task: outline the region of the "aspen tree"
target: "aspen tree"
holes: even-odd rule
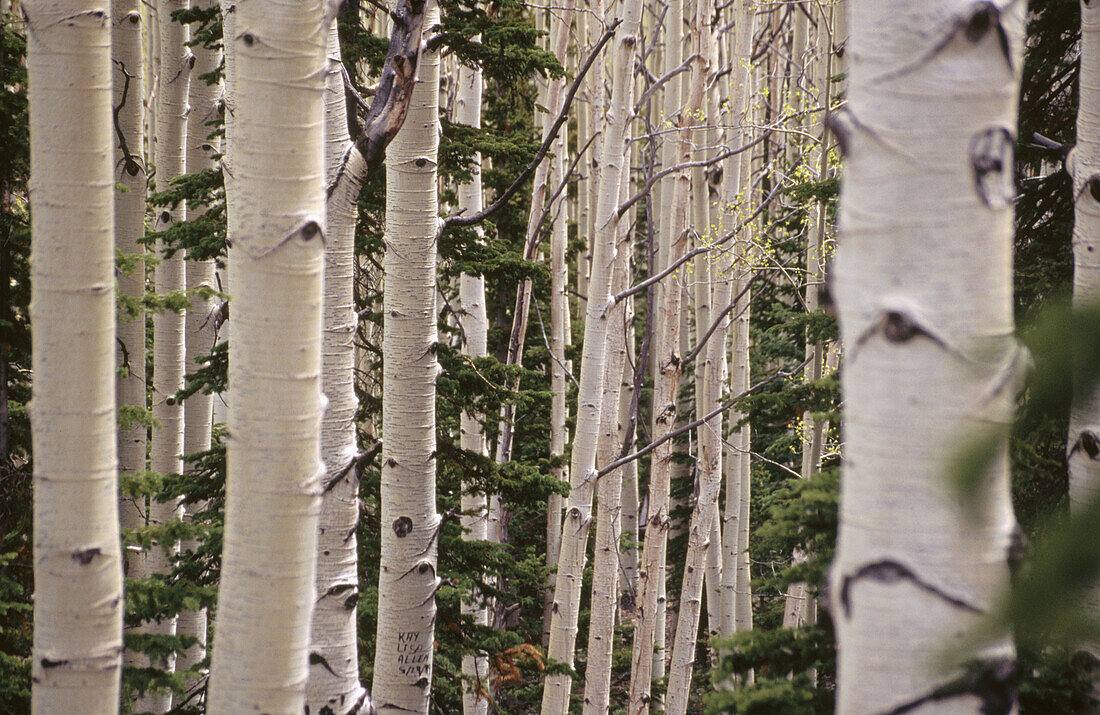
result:
[[[146,268],[143,245],[139,241],[144,237],[147,169],[143,154],[145,71],[142,55],[142,17],[138,0],[114,0],[112,4],[112,32],[111,41],[116,137],[114,171],[115,183],[115,250],[126,258],[130,270],[118,271],[118,291],[134,307],[133,315],[121,310],[117,328],[117,366],[116,389],[119,412],[123,416],[129,410],[145,414],[147,409],[146,372],[146,322],[142,301],[145,293]],[[118,447],[119,474],[134,474],[146,469],[147,422],[131,418],[129,422],[120,419]],[[119,518],[122,529],[136,529],[145,525],[146,504],[134,497],[124,496],[120,499]],[[144,551],[131,546],[126,552],[125,569],[128,578],[145,578],[149,575]],[[126,652],[126,665],[145,666],[148,662],[141,654]]]
[[[1074,269],[1073,305],[1085,309],[1100,300],[1100,262],[1095,256],[1100,240],[1100,116],[1100,10],[1100,3],[1084,0],[1081,4],[1081,41],[1079,95],[1076,144],[1070,155],[1068,165],[1072,177],[1075,214],[1073,235]],[[1100,489],[1100,460],[1096,455],[1095,445],[1100,434],[1100,390],[1094,389],[1085,394],[1076,391],[1070,418],[1067,452],[1069,471],[1069,493],[1071,510],[1079,510],[1092,501]],[[1100,585],[1088,590],[1086,600],[1091,613],[1100,612]],[[1100,646],[1089,642],[1085,648],[1095,656],[1100,653]],[[1100,688],[1100,683],[1094,681],[1094,698]]]
[[[429,706],[435,620],[436,556],[441,519],[436,511],[435,476],[435,383],[440,369],[436,355],[436,238],[438,227],[436,172],[439,136],[438,101],[439,51],[424,47],[417,70],[419,80],[414,89],[405,124],[390,145],[386,157],[387,190],[384,312],[386,321],[383,342],[384,366],[382,402],[381,553],[378,593],[378,624],[372,693],[379,712],[427,712]],[[428,0],[424,26],[431,29],[439,22],[437,3]]]
[[[333,191],[329,194],[326,213],[322,363],[322,387],[326,400],[321,426],[321,453],[326,475],[322,496],[318,533],[315,602],[311,630],[310,665],[307,704],[310,712],[330,712],[340,715],[361,712],[368,701],[366,691],[360,682],[357,631],[358,568],[356,529],[359,517],[356,422],[357,401],[354,388],[356,312],[354,302],[354,239],[357,214],[355,201],[347,201],[344,192]],[[324,104],[325,186],[335,187],[338,173],[344,168],[351,142],[348,131],[342,60],[335,17],[326,28],[326,66]]]
[[[815,58],[811,72],[814,88],[820,97],[819,108],[823,120],[816,133],[818,138],[816,180],[823,183],[828,177],[829,139],[824,120],[830,110],[831,100],[830,78],[832,74],[832,38],[829,32],[832,24],[832,16],[823,14],[819,19],[820,29],[816,38],[816,47],[810,51]],[[820,309],[819,295],[824,283],[824,259],[826,208],[825,202],[818,201],[814,211],[814,221],[808,232],[806,253],[806,281],[803,298],[804,307],[809,313]],[[808,480],[819,470],[827,424],[807,411],[803,413],[801,477]],[[797,627],[808,622],[809,597],[805,582],[791,584],[788,589],[783,621],[784,627]],[[803,373],[805,382],[816,382],[823,377],[827,350],[824,344],[810,342],[808,333],[805,357],[809,361]]]
[[[217,167],[214,156],[220,149],[220,141],[210,136],[214,129],[210,125],[217,111],[216,105],[221,91],[220,84],[211,84],[202,77],[217,71],[221,59],[220,53],[199,43],[191,49],[194,57],[189,85],[186,151],[186,165],[190,173]],[[212,298],[203,299],[199,292],[217,288],[214,260],[188,262],[186,269],[186,279],[191,305],[186,314],[185,355],[185,372],[192,373],[202,367],[197,359],[210,353],[216,341],[216,301]],[[210,449],[214,396],[202,390],[189,396],[184,404],[184,455],[195,454]],[[207,613],[205,609],[180,613],[176,629],[179,635],[194,637],[198,642],[179,655],[177,666],[181,672],[198,666],[205,657],[207,629]],[[188,206],[187,212],[188,221],[200,217],[207,209]],[[206,9],[215,6],[213,0],[194,0],[194,6]],[[181,547],[184,552],[196,550],[197,540],[184,541]]]
[[[463,352],[473,358],[485,357],[487,352],[488,319],[486,310],[484,277],[462,274],[460,278],[460,299],[462,310],[459,320],[464,337]],[[464,683],[463,708],[465,715],[483,715],[489,711],[488,657],[483,654],[464,654],[462,663],[463,675],[470,682]],[[460,64],[458,70],[455,122],[480,129],[483,85],[483,76],[480,68],[472,69]],[[463,538],[472,541],[487,540],[487,502],[485,493],[469,491],[473,485],[463,484],[462,507]],[[458,206],[469,213],[478,213],[483,207],[481,172],[482,163],[480,152],[475,152],[471,172],[471,181],[458,187]],[[481,422],[476,415],[463,411],[460,420],[460,442],[462,448],[483,455],[487,454],[486,441]],[[472,601],[463,601],[463,612],[471,615],[477,625],[489,626],[489,609],[477,602],[481,596],[475,593]],[[559,337],[556,331],[562,319],[554,313],[558,304],[552,304],[551,325],[551,349]],[[564,408],[564,377],[559,377],[562,403]],[[551,452],[554,448],[554,419],[551,423]],[[551,365],[552,370],[561,370],[557,365]],[[552,275],[552,280],[559,280],[560,276]],[[560,260],[564,259],[564,244]],[[559,399],[555,390],[553,400]],[[560,425],[564,429],[564,415]],[[552,244],[552,253],[557,245]]]
[[[122,648],[122,566],[118,514],[115,390],[115,318],[113,224],[114,205],[110,5],[105,0],[76,2],[29,0],[22,5],[26,21],[32,215],[31,302],[33,373],[31,416],[34,469],[33,542],[35,590],[32,667],[32,713],[112,712],[117,709]]]
[[[171,12],[188,8],[188,0],[159,0],[157,22],[160,59],[156,69],[156,133],[152,138],[156,188],[161,191],[168,189],[170,182],[186,172],[185,140],[187,129],[187,98],[192,55],[186,46],[187,28],[172,18]],[[153,315],[153,348],[152,413],[156,426],[151,433],[150,464],[152,471],[161,474],[176,474],[183,471],[184,435],[184,407],[174,396],[184,385],[185,363],[185,312],[164,308]],[[154,270],[156,293],[161,296],[182,295],[186,289],[185,262],[182,253],[162,257]],[[155,543],[147,558],[151,574],[167,574],[178,543]],[[149,526],[164,525],[179,518],[179,504],[150,499],[148,516]],[[186,217],[183,203],[174,207],[161,207],[155,215],[154,229],[163,232]],[[166,713],[172,706],[171,692],[147,694],[136,704],[137,708]],[[169,617],[146,626],[147,632],[171,635],[176,633],[176,617]],[[161,665],[170,672],[175,669],[175,657],[171,655]],[[157,249],[162,254],[167,246],[158,240]]]
[[[569,268],[566,259],[568,228],[565,218],[559,210],[551,226],[550,249],[551,275],[550,318],[551,386],[550,459],[562,461],[551,468],[551,475],[560,481],[569,482],[568,468],[563,457],[568,440],[567,369],[565,350],[569,342],[570,324],[570,307],[567,292]],[[564,499],[558,492],[548,495],[546,533],[547,545],[546,564],[551,570],[556,568],[560,552],[562,516]],[[551,183],[555,185],[563,179],[566,169],[566,143],[563,131],[555,145]],[[544,597],[543,630],[543,643],[548,644],[553,602],[553,576],[550,575]],[[579,219],[578,230],[582,230],[588,219],[583,212]],[[588,112],[583,106],[577,115],[583,119]],[[589,198],[579,194],[583,206],[587,206]],[[578,144],[585,134],[579,131]]]
[[[839,643],[837,706],[838,713],[907,712],[968,713],[1014,710],[1015,657],[1009,637],[963,653],[955,669],[943,661],[944,650],[981,622],[1008,581],[1007,554],[1015,524],[1010,501],[1006,450],[1002,445],[974,495],[974,509],[966,512],[951,491],[949,461],[963,435],[1011,420],[1017,369],[1024,363],[1013,339],[1012,282],[1012,162],[1025,4],[938,0],[918,4],[857,0],[851,5],[852,58],[847,110],[833,125],[845,154],[845,178],[840,207],[841,238],[835,265],[835,290],[846,362],[843,375],[845,462],[841,485],[838,547],[830,578],[831,612]]]
[[[665,674],[666,652],[665,648],[667,613],[666,575],[667,571],[666,559],[663,548],[658,561],[649,565],[651,577],[658,587],[652,610],[637,611],[635,616],[651,618],[653,631],[649,680],[661,680]],[[676,175],[672,174],[657,184],[655,197],[658,210],[658,245],[654,268],[659,272],[669,266],[669,255],[673,241],[671,213]],[[663,73],[667,74],[680,66],[683,58],[684,36],[684,0],[668,0],[664,27],[663,58]],[[666,132],[675,131],[681,109],[682,89],[686,86],[687,78],[681,76],[666,82],[662,90],[661,129]],[[651,360],[654,386],[660,379],[661,330],[657,311],[649,320],[653,323]],[[663,167],[671,167],[677,163],[676,133],[664,135],[660,144],[660,160]],[[670,290],[682,290],[678,282],[670,280],[671,286],[662,282],[654,286],[654,306],[661,310]],[[639,559],[637,587],[635,608],[642,604],[644,559]],[[654,389],[651,432],[655,436],[658,420],[657,393]],[[655,510],[652,485],[648,507],[650,515]],[[667,497],[665,513],[661,518],[668,518]]]
[[[612,96],[607,115],[607,127],[602,146],[596,210],[596,232],[593,238],[592,274],[588,286],[584,339],[578,394],[578,409],[570,468],[571,487],[563,525],[561,549],[556,578],[548,657],[573,666],[587,538],[591,523],[592,499],[596,478],[596,455],[600,424],[604,374],[607,359],[606,342],[609,309],[613,306],[610,293],[617,232],[618,200],[624,165],[628,154],[627,123],[633,104],[633,67],[640,23],[641,0],[625,0],[621,7],[622,24],[617,31],[612,64]],[[543,715],[567,713],[572,680],[567,674],[554,673],[546,678],[542,704]]]
[[[751,484],[749,425],[732,428],[723,466],[725,474],[725,503],[722,515],[723,542],[722,603],[719,632],[722,637],[729,639],[737,629],[737,609],[745,603],[751,620],[751,604],[738,581],[742,578],[742,557],[747,568],[747,542],[742,544],[741,525],[748,515],[747,487]],[[752,0],[743,0],[735,5],[735,31],[729,54],[731,70],[727,106],[730,127],[729,144],[735,147],[743,144],[750,134],[745,128],[750,100],[751,51],[753,47],[755,12]],[[735,240],[734,250],[739,260],[730,267],[733,274],[725,278],[733,283],[732,288],[739,297],[725,329],[732,333],[732,353],[729,366],[729,392],[739,395],[749,388],[749,307],[748,282],[750,277],[747,245],[750,228],[746,226]],[[726,178],[722,196],[722,230],[732,230],[741,217],[749,213],[752,193],[749,185],[751,157],[747,152],[727,162],[723,170]],[[745,415],[732,411],[729,420],[735,426]]]
[[[635,638],[632,653],[630,691],[628,713],[648,713],[650,698],[656,619],[662,616],[658,601],[660,587],[664,580],[665,553],[669,523],[669,480],[672,457],[672,445],[670,439],[654,450],[651,469],[647,525],[639,574],[639,600],[637,605]],[[677,275],[681,281],[684,272],[681,268],[665,289],[660,313],[658,339],[655,356],[660,365],[654,398],[655,423],[653,437],[657,441],[670,433],[676,418],[681,354],[677,349],[680,343],[681,291]],[[688,98],[677,126],[678,164],[690,163],[695,133],[703,105],[708,53],[704,45],[710,33],[704,29],[708,17],[704,8],[698,9],[693,20],[693,52]],[[667,266],[673,265],[686,251],[691,180],[689,170],[682,170],[676,175],[668,217],[671,237]]]
[[[599,715],[608,712],[609,708],[615,617],[619,594],[622,476],[622,469],[615,469],[599,478],[596,485],[597,499],[596,528],[589,629],[583,710],[586,715]],[[620,395],[626,356],[629,325],[626,321],[626,301],[621,301],[609,307],[607,317],[606,355],[596,463],[606,465],[613,461],[622,443],[619,418]],[[614,229],[618,235],[612,261],[612,295],[626,289],[632,248],[632,232],[625,216]],[[628,195],[629,172],[624,170],[620,176],[620,196]]]
[[[310,623],[313,607],[318,519],[323,466],[320,458],[323,226],[325,221],[323,107],[325,17],[320,0],[307,3],[238,0],[233,7],[234,25],[224,44],[230,61],[235,117],[228,136],[235,178],[226,188],[236,196],[236,233],[229,255],[233,292],[233,341],[230,348],[226,505],[222,577],[218,605],[218,622],[208,697],[210,712],[302,713],[305,703]]]

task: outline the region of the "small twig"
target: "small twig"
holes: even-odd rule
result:
[[[537,300],[534,301],[536,312],[545,346],[551,357],[570,379],[579,391],[580,389],[579,384],[565,364],[556,356],[550,346],[545,330],[544,324],[541,315],[541,311]]]
[[[363,95],[374,96],[377,90],[376,88],[365,88],[363,93],[361,94],[347,70],[346,66],[341,61],[341,70],[346,93],[353,97],[359,106],[364,110],[369,111],[371,106]]]
[[[779,370],[731,399],[703,417],[683,426],[652,442],[645,447],[632,454],[616,460],[598,472],[597,478],[630,462],[646,455],[662,444],[694,429],[704,424],[711,419],[735,406],[738,402],[778,379],[790,377],[798,374],[811,360],[807,359],[791,371]]]
[[[710,327],[700,339],[698,343],[681,361],[681,367],[689,363],[695,359],[702,350],[723,320],[736,306],[741,299],[748,291],[751,287],[753,283],[760,275],[759,273],[754,273],[746,284],[732,300],[726,308],[725,307],[712,323]]]

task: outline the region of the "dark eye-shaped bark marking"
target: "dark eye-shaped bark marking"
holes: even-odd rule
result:
[[[400,538],[407,536],[413,529],[413,522],[408,516],[401,516],[393,522],[393,529],[396,535]]]
[[[98,556],[102,553],[101,549],[97,547],[93,547],[88,549],[80,550],[73,552],[72,557],[74,561],[81,565],[88,565]]]
[[[840,586],[839,600],[845,618],[851,618],[851,590],[857,581],[870,580],[885,584],[894,584],[907,581],[928,593],[957,608],[979,614],[984,613],[981,609],[960,597],[948,593],[935,584],[925,581],[913,570],[900,562],[888,559],[864,564],[855,573],[844,576]]]
[[[1081,432],[1074,444],[1070,448],[1067,454],[1067,458],[1072,457],[1077,451],[1084,451],[1090,460],[1095,460],[1100,453],[1100,440],[1094,432],[1086,430]]]
[[[998,126],[985,128],[972,139],[969,154],[976,190],[983,204],[992,209],[1001,209],[1012,204],[1015,198],[1015,190],[1013,185],[1012,172],[1014,149],[1014,136],[1008,128]]]
[[[940,30],[940,39],[926,52],[917,59],[898,68],[876,77],[873,81],[881,81],[895,79],[915,71],[940,54],[961,34],[962,38],[971,44],[978,44],[992,32],[996,33],[1000,51],[1009,70],[1014,71],[1010,41],[1003,24],[1003,10],[990,0],[979,0],[970,5],[965,12],[948,20]],[[1010,0],[1005,6],[1013,5],[1016,0]]]
[[[318,652],[315,651],[310,653],[309,658],[309,665],[320,665],[335,677],[339,677],[332,668],[326,659]]]

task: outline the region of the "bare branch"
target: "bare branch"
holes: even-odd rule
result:
[[[487,208],[470,215],[452,215],[442,220],[441,227],[444,231],[448,226],[466,226],[476,224],[499,210],[521,186],[545,157],[556,138],[558,132],[567,119],[569,109],[584,77],[604,47],[615,33],[622,20],[618,19],[609,26],[579,70],[563,101],[559,114],[539,149],[531,161],[504,192]]]
[[[662,444],[702,425],[711,419],[735,406],[738,402],[778,379],[796,376],[810,361],[809,357],[791,371],[780,370],[750,387],[703,417],[685,425],[671,432],[634,453],[616,460],[599,471],[596,477],[601,477],[614,470],[628,463],[646,455]]]

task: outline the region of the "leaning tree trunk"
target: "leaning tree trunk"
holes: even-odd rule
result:
[[[368,696],[360,681],[357,632],[358,562],[356,531],[359,519],[356,418],[357,402],[354,387],[356,314],[354,300],[354,243],[357,214],[356,198],[362,183],[345,181],[354,197],[332,189],[327,202],[323,317],[322,382],[326,403],[321,429],[321,449],[326,473],[318,533],[315,603],[311,629],[310,672],[306,701],[310,712],[329,712],[339,715],[361,712]],[[336,21],[334,17],[326,28],[325,133],[325,186],[335,188],[337,175],[351,163],[342,62]],[[355,167],[361,166],[358,154],[354,155]]]
[[[1075,307],[1087,308],[1095,305],[1100,298],[1100,260],[1096,257],[1100,242],[1100,3],[1081,2],[1081,41],[1079,99],[1076,143],[1069,162],[1075,200],[1075,219],[1073,240],[1074,260],[1074,282],[1073,303]],[[1100,457],[1095,446],[1100,440],[1100,389],[1092,389],[1086,393],[1077,392],[1071,412],[1068,441],[1069,490],[1071,510],[1083,510],[1100,492]],[[1090,589],[1086,597],[1090,614],[1100,611],[1100,584]],[[1095,657],[1100,657],[1100,643],[1090,642],[1084,648]],[[1094,696],[1100,695],[1100,680],[1093,680]]]
[[[115,392],[115,319],[113,221],[114,200],[110,26],[110,7],[105,0],[77,2],[30,0],[24,3],[31,137],[31,185],[32,214],[31,303],[33,374],[31,416],[34,463],[34,639],[31,668],[33,713],[114,712],[118,707],[122,644],[122,565],[118,517]]]
[[[561,549],[556,576],[548,652],[548,658],[573,666],[587,541],[592,518],[592,500],[596,479],[596,452],[599,437],[609,311],[613,304],[610,293],[617,226],[617,210],[621,179],[629,147],[625,141],[628,119],[633,103],[633,67],[641,14],[641,0],[626,0],[621,8],[622,25],[619,29],[613,62],[612,96],[604,142],[597,194],[597,231],[593,239],[592,275],[589,282],[575,434],[570,463],[571,487],[562,530]],[[572,678],[561,672],[546,677],[542,703],[543,715],[563,714],[568,711]]]
[[[464,337],[463,352],[474,359],[487,356],[488,319],[486,310],[484,277],[464,274],[460,278],[461,327]],[[465,715],[486,715],[489,706],[488,657],[482,653],[468,653],[463,655],[462,665],[463,677],[469,681],[463,684],[463,708]],[[458,83],[455,116],[455,123],[480,128],[483,82],[482,71],[461,65],[458,69]],[[484,541],[488,538],[486,494],[471,490],[472,484],[463,484],[461,501],[463,538],[470,541]],[[471,215],[483,209],[480,151],[474,153],[470,182],[458,186],[458,207]],[[461,416],[460,439],[462,448],[484,456],[487,452],[484,431],[478,415],[463,411]],[[475,624],[485,626],[489,625],[489,612],[476,591],[462,603],[463,612],[471,616]]]
[[[1014,707],[1015,656],[1009,637],[996,638],[979,650],[961,647],[957,661],[944,662],[944,650],[981,624],[1008,581],[1006,558],[1014,525],[1003,444],[972,495],[973,509],[966,512],[952,492],[950,461],[963,436],[1005,425],[1011,418],[1019,357],[1013,338],[1012,287],[1012,158],[1025,3],[996,4],[966,0],[939,0],[917,4],[856,0],[852,4],[852,60],[847,113],[833,125],[846,154],[835,287],[846,363],[842,375],[845,453],[837,556],[830,575],[832,618],[839,638],[837,712],[1007,712]]]
[[[391,142],[386,158],[387,189],[383,351],[384,359],[382,414],[381,545],[376,647],[372,693],[379,712],[427,712],[429,706],[436,607],[434,595],[437,588],[436,557],[441,520],[436,510],[435,385],[438,376],[436,312],[437,161],[439,134],[438,101],[439,51],[424,49],[417,72],[419,76],[403,128]],[[439,21],[438,5],[430,0],[423,26],[431,28]]]
[[[320,455],[323,231],[325,212],[323,138],[324,29],[323,2],[270,3],[257,0],[237,0],[234,32],[227,36],[226,51],[233,60],[235,115],[229,138],[235,177],[229,188],[236,193],[236,233],[229,257],[233,286],[233,342],[230,347],[230,387],[224,551],[216,636],[208,698],[210,712],[301,713],[304,709],[322,471]]]
[[[186,164],[190,173],[216,168],[215,154],[220,151],[220,140],[210,135],[216,130],[210,124],[217,115],[216,104],[221,91],[220,84],[211,84],[202,77],[217,70],[221,60],[219,52],[199,44],[193,48],[194,61],[189,89],[189,102],[186,151]],[[202,367],[197,358],[210,354],[217,337],[216,321],[217,299],[202,299],[199,291],[217,289],[214,260],[188,262],[186,269],[186,279],[191,301],[186,317],[185,352],[185,371],[191,373]],[[184,455],[195,454],[210,449],[214,396],[202,390],[187,398],[184,407]],[[177,667],[180,672],[198,668],[206,655],[207,629],[207,609],[180,612],[177,624],[177,634],[195,638],[197,642],[179,655]],[[208,207],[187,207],[188,221],[201,217]],[[196,550],[200,542],[193,538],[184,541],[180,548],[185,552]],[[195,6],[206,8],[215,6],[214,0],[195,0]],[[198,684],[199,678],[189,681],[189,691]],[[184,520],[189,520],[189,506],[184,513]],[[192,505],[198,509],[204,505]]]

